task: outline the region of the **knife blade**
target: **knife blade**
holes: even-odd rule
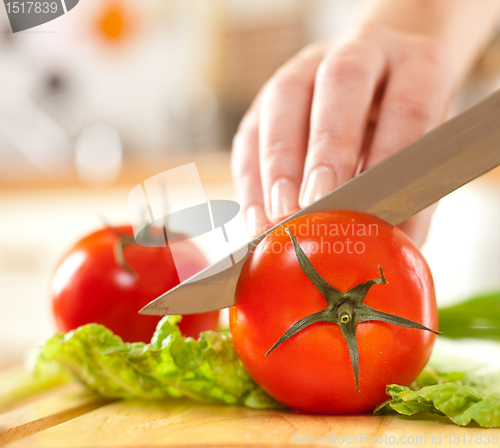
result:
[[[221,309],[235,305],[235,292],[238,279],[245,262],[259,242],[276,227],[305,214],[334,209],[349,209],[373,214],[393,225],[399,224],[451,192],[500,164],[500,91],[499,89],[475,105],[416,140],[312,204],[291,216],[252,240],[240,250],[247,248],[247,254],[231,267],[221,270],[227,263],[227,258],[215,263],[159,297],[144,307],[139,313],[149,315],[194,314]]]

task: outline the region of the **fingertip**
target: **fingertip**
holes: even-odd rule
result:
[[[271,203],[271,220],[274,222],[278,222],[296,212],[300,209],[298,203],[299,190],[296,184],[286,177],[281,177],[274,182],[271,189],[270,201]]]
[[[338,178],[332,168],[326,165],[319,165],[312,169],[307,177],[307,180],[301,194],[300,203],[301,208],[305,208],[335,189],[337,185],[337,178]]]

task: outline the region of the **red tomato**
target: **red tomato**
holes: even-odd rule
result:
[[[100,230],[79,241],[69,252],[60,263],[51,282],[51,292],[53,300],[53,309],[58,330],[65,332],[88,323],[98,323],[106,326],[126,341],[133,342],[141,341],[149,342],[161,317],[139,315],[138,311],[148,303],[179,283],[179,279],[170,248],[143,247],[133,242],[124,246],[123,253],[124,260],[136,275],[118,264],[114,251],[123,235],[131,241],[134,235],[130,225],[116,228]],[[217,329],[219,311],[201,314],[184,316],[179,326],[185,336],[197,337],[201,331]],[[186,240],[183,244],[186,251],[176,256],[177,262],[188,272],[195,273],[207,266],[207,262],[197,248]]]
[[[352,359],[340,324],[341,314],[328,316],[340,323],[320,321],[303,328],[265,356],[277,341],[300,320],[327,307],[327,301],[301,268],[289,236],[283,229],[287,227],[317,272],[337,291],[341,303],[346,296],[341,294],[370,279],[380,279],[364,292],[364,303],[373,309],[412,320],[432,329],[437,330],[437,310],[431,273],[422,255],[405,234],[395,227],[369,214],[342,210],[311,214],[294,220],[274,230],[260,243],[243,268],[237,288],[237,305],[230,310],[230,327],[236,349],[245,367],[260,386],[281,403],[299,410],[322,413],[350,413],[370,410],[386,399],[385,386],[392,383],[408,385],[418,376],[430,357],[435,338],[433,332],[372,320],[359,322],[352,320],[359,356],[359,393],[357,389]],[[352,315],[359,319],[361,311],[354,309]]]

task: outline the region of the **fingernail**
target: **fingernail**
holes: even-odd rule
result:
[[[271,212],[274,219],[278,220],[288,216],[298,210],[298,190],[296,185],[286,178],[279,178],[273,185],[271,191]]]
[[[300,202],[302,207],[306,207],[307,206],[324,196],[335,188],[336,177],[332,169],[327,166],[324,165],[316,167],[310,172],[305,189]]]
[[[267,220],[266,217],[265,212],[263,207],[259,205],[253,205],[247,208],[246,215],[246,220],[248,233],[253,237],[260,235],[264,231],[264,227]]]

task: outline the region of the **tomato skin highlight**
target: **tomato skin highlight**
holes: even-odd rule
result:
[[[409,385],[423,369],[431,354],[435,335],[427,331],[403,327],[379,321],[362,322],[357,325],[356,332],[359,355],[359,394],[357,390],[347,345],[337,324],[321,322],[313,324],[286,341],[266,357],[265,353],[291,326],[304,317],[324,309],[327,302],[301,269],[288,237],[282,226],[265,237],[243,267],[237,288],[237,305],[230,310],[230,327],[236,349],[245,367],[260,386],[281,403],[298,410],[321,413],[353,413],[372,409],[386,399],[385,386],[392,383]],[[380,276],[378,266],[382,266],[388,284],[372,286],[363,303],[375,309],[415,321],[437,331],[437,310],[432,276],[425,260],[413,243],[398,229],[374,216],[359,212],[338,210],[307,215],[286,224],[319,274],[337,290],[346,291],[363,282]],[[331,235],[336,224],[341,235]],[[353,249],[356,242],[362,243],[357,246],[359,254]],[[364,228],[365,235],[357,231]]]
[[[137,277],[116,263],[114,247],[120,240],[120,234],[132,237],[133,233],[131,226],[124,226],[113,229],[103,229],[93,233],[82,239],[69,251],[56,268],[51,284],[50,290],[56,326],[59,331],[66,332],[88,323],[98,323],[106,326],[127,342],[149,342],[161,316],[138,315],[139,310],[160,295],[179,284],[179,279],[170,248],[144,247],[134,243],[126,246],[123,251],[124,259],[137,275]],[[219,311],[184,316],[179,326],[183,335],[197,338],[201,331],[217,330]],[[187,272],[195,273],[207,266],[207,262],[199,250],[192,243],[184,242],[185,252],[175,257]]]

